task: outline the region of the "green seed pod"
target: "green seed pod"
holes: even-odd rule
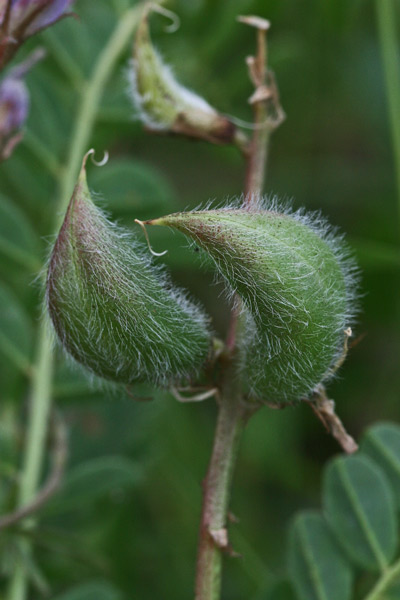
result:
[[[163,270],[154,265],[146,248],[139,244],[129,232],[118,227],[109,221],[104,214],[92,201],[87,185],[84,163],[79,178],[51,255],[48,271],[46,296],[48,309],[56,332],[63,346],[72,357],[100,377],[125,384],[144,381],[163,386],[193,375],[203,364],[207,356],[210,343],[207,320],[197,306],[190,302],[183,292],[172,287]]]
[[[346,335],[345,331],[349,326],[355,292],[356,268],[348,257],[342,242],[319,216],[308,216],[301,212],[291,212],[273,203],[265,202],[254,209],[232,208],[175,214],[148,222],[173,227],[188,235],[211,256],[219,272],[227,282],[231,291],[241,296],[243,309],[242,322],[244,331],[239,342],[239,351],[244,384],[249,397],[261,401],[278,404],[296,401],[308,395],[320,383],[330,376],[344,349]]]
[[[236,129],[235,125],[227,118],[219,113],[202,98],[193,92],[185,88],[176,81],[169,67],[165,65],[152,44],[149,31],[148,18],[150,9],[145,12],[136,34],[133,55],[133,67],[129,73],[133,100],[136,107],[144,124],[152,130],[162,133],[175,133],[194,138],[198,138],[219,144],[235,143],[244,144],[243,136]]]

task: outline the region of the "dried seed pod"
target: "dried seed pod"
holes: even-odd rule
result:
[[[201,97],[179,84],[175,79],[169,67],[165,65],[153,45],[150,37],[148,21],[150,9],[145,12],[138,29],[135,40],[133,54],[133,67],[129,73],[131,81],[132,96],[136,107],[144,124],[150,129],[162,133],[177,133],[188,137],[202,139],[219,144],[236,143],[241,147],[245,146],[246,141],[243,135],[228,118],[222,115]]]
[[[356,286],[356,269],[348,255],[342,241],[320,217],[291,211],[273,202],[261,202],[253,209],[232,208],[173,214],[148,223],[174,227],[194,239],[213,259],[218,271],[229,285],[230,290],[241,297],[244,310],[242,317],[245,321],[239,347],[244,385],[249,396],[257,400],[278,404],[296,401],[307,395],[321,382],[330,376],[343,351],[346,334],[352,316]]]
[[[64,348],[80,363],[99,376],[113,381],[128,384],[143,380],[163,387],[196,373],[206,359],[210,342],[207,320],[199,308],[190,301],[182,291],[174,288],[162,270],[153,264],[147,250],[127,231],[110,222],[99,208],[94,205],[87,186],[85,167],[83,163],[81,173],[51,255],[47,279],[47,306],[56,332]]]

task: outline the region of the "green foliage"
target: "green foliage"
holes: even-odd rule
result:
[[[400,431],[398,426],[392,423],[377,423],[367,431],[363,438],[363,441],[361,446],[362,452],[372,458],[382,469],[386,475],[391,485],[394,492],[394,498],[398,508],[400,505]]]
[[[96,581],[80,585],[72,589],[65,593],[56,596],[53,600],[122,600],[122,596],[118,590],[106,582]]]
[[[400,426],[393,424],[377,424],[366,432],[362,441],[360,452],[352,456],[338,457],[328,464],[324,472],[322,498],[323,510],[311,512],[305,511],[297,515],[290,529],[288,553],[288,570],[299,600],[313,599],[326,600],[359,598],[358,594],[354,595],[352,582],[355,566],[372,573],[379,572],[372,581],[370,595],[365,596],[369,600],[385,600],[399,598],[398,582],[400,575],[400,562],[396,556],[398,548],[397,513],[394,496],[398,482],[393,477],[393,470],[400,467],[399,458],[393,456],[392,449],[400,434]],[[369,456],[371,447],[376,451],[375,439],[379,437],[379,463]],[[387,463],[382,464],[382,456],[391,457],[391,479],[386,475]],[[381,435],[388,432],[389,436]]]
[[[133,461],[122,456],[101,456],[81,463],[74,468],[70,470],[62,485],[62,493],[56,497],[46,510],[51,513],[60,513],[76,509],[83,510],[95,501],[114,492],[121,493],[138,484],[140,469]]]
[[[384,570],[392,560],[396,550],[397,540],[396,532],[397,524],[393,494],[385,476],[368,457],[354,456],[346,458],[339,458],[329,465],[326,471],[323,486],[323,499],[326,516],[330,524],[336,531],[342,545],[351,558],[358,564],[364,568]]]
[[[41,265],[38,253],[38,240],[33,229],[21,210],[16,207],[11,200],[0,194],[0,250],[2,270],[13,269],[15,266],[29,270],[39,269]]]
[[[24,372],[29,370],[31,355],[32,333],[32,326],[29,317],[26,313],[24,308],[12,292],[5,285],[0,285],[0,303],[1,307],[0,316],[0,354],[10,360],[20,369]]]
[[[300,600],[349,600],[351,596],[352,575],[351,570],[338,547],[326,522],[316,510],[315,512],[304,512],[298,515],[292,525],[290,532],[288,566],[292,581]]]
[[[133,162],[130,158],[123,157],[115,159],[111,158],[110,162],[103,168],[92,170],[90,177],[90,183],[94,190],[98,191],[104,199],[106,210],[110,212],[114,219],[123,220],[124,224],[133,224],[133,218],[143,219],[147,217],[150,210],[156,214],[167,206],[173,206],[176,200],[171,184],[167,178],[146,163],[138,160]]]
[[[288,581],[283,581],[275,585],[272,590],[271,589],[266,598],[263,594],[263,600],[296,600],[291,586]],[[261,596],[260,599],[261,600]]]

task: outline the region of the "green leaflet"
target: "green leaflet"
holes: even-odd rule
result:
[[[397,518],[393,493],[386,475],[376,463],[368,457],[360,454],[345,457],[341,456],[333,460],[325,470],[323,484],[323,501],[324,513],[337,539],[348,556],[358,565],[366,569],[383,571],[389,566],[395,555],[397,544]]]
[[[171,226],[187,234],[212,257],[219,272],[227,282],[232,292],[237,292],[243,301],[245,322],[240,344],[243,379],[249,396],[256,399],[276,403],[296,401],[309,394],[318,384],[329,376],[333,367],[343,353],[345,330],[349,325],[354,287],[354,265],[345,256],[343,246],[321,219],[306,216],[301,213],[291,213],[274,204],[265,203],[251,210],[233,208],[185,213],[178,213],[154,220],[150,224]]]
[[[381,467],[388,479],[395,493],[394,497],[398,508],[400,507],[400,428],[398,424],[387,422],[375,423],[366,433],[363,437],[361,445],[361,450],[371,458]]]
[[[199,309],[188,300],[182,291],[172,288],[163,271],[152,263],[147,251],[127,231],[113,225],[93,203],[87,185],[84,164],[53,250],[49,265],[47,281],[47,305],[56,332],[64,347],[76,360],[101,377],[126,384],[141,381],[162,385],[188,377],[201,367],[207,356],[209,345],[209,335],[205,318]]]
[[[331,533],[321,514],[316,511],[305,511],[297,515],[291,526],[289,539],[288,560],[288,567],[293,586],[296,590],[299,600],[351,600],[352,576],[351,569]]]

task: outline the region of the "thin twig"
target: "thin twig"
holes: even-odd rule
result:
[[[254,85],[255,90],[249,100],[254,112],[254,129],[248,159],[246,182],[246,195],[245,206],[250,207],[255,200],[262,194],[266,170],[268,147],[271,134],[285,119],[285,114],[280,104],[278,89],[273,72],[268,68],[266,35],[270,27],[269,21],[253,16],[240,16],[238,20],[257,29],[257,51],[255,56],[250,56],[246,59],[250,78]]]
[[[52,455],[52,461],[53,463],[52,470],[45,484],[37,494],[33,500],[26,505],[11,513],[5,515],[0,518],[0,531],[8,527],[12,526],[29,516],[37,512],[49,501],[59,488],[63,477],[68,453],[67,438],[67,434],[65,426],[61,418],[58,416],[53,418],[53,425],[54,445]]]
[[[358,446],[354,439],[347,432],[341,420],[335,412],[335,404],[333,400],[328,399],[325,389],[323,385],[319,385],[317,389],[315,390],[311,399],[304,399],[311,407],[314,412],[323,424],[327,430],[338,442],[345,453],[352,454],[358,450]]]

